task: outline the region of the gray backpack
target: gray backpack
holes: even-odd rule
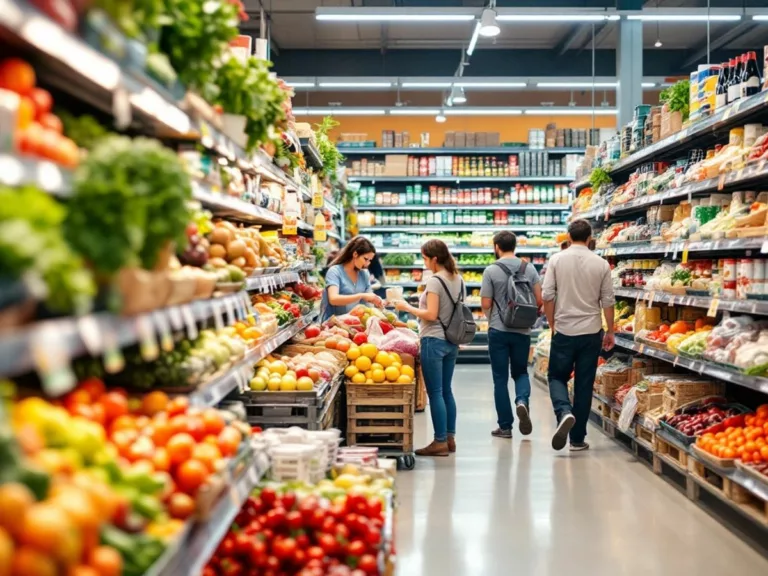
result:
[[[504,264],[497,262],[493,263],[500,268],[507,275],[507,301],[505,307],[500,306],[498,302],[494,301],[498,309],[500,318],[505,327],[515,329],[528,329],[532,327],[538,318],[538,307],[531,283],[525,277],[527,262],[523,260],[518,270],[514,273]]]
[[[453,310],[450,318],[447,324],[438,317],[440,323],[444,330],[446,340],[456,345],[466,344],[472,341],[477,331],[477,326],[471,311],[464,303],[464,294],[465,290],[463,278],[461,281],[461,286],[458,298],[454,301],[446,284],[443,279],[435,275],[434,277],[439,281],[453,305]]]

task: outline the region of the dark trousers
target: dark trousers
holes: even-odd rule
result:
[[[515,404],[520,403],[528,405],[531,389],[528,371],[528,360],[530,348],[530,335],[507,332],[491,328],[488,334],[488,348],[494,386],[494,397],[499,427],[503,430],[511,430],[514,419],[508,387],[510,375],[515,382]]]
[[[570,443],[582,443],[586,436],[586,428],[591,407],[592,395],[598,360],[602,346],[603,331],[593,334],[570,336],[559,333],[555,334],[551,342],[548,376],[550,395],[558,422],[566,413],[572,413],[577,420],[570,432]],[[572,406],[568,395],[567,384],[573,371],[574,373],[574,402]]]

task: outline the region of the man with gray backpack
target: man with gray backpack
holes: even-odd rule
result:
[[[515,383],[515,411],[518,417],[520,432],[524,435],[531,434],[532,426],[529,412],[530,382],[528,371],[528,362],[531,328],[537,320],[542,302],[541,283],[535,267],[515,256],[516,236],[513,232],[503,231],[494,235],[493,242],[497,261],[484,270],[480,294],[482,309],[489,320],[488,345],[494,388],[494,397],[499,427],[491,433],[494,437],[511,438],[514,419],[508,387],[510,374]]]

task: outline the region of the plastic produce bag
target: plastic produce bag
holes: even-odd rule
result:
[[[377,346],[382,350],[390,352],[405,353],[417,357],[419,354],[419,336],[412,331],[406,328],[396,328],[382,337],[381,344]]]
[[[635,415],[637,411],[638,400],[636,394],[638,390],[634,387],[629,391],[624,399],[618,422],[618,426],[621,431],[627,432],[631,426]]]
[[[366,333],[368,342],[372,343],[382,350],[382,346],[385,335],[378,318],[370,318],[366,328]]]

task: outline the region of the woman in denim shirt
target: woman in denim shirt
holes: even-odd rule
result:
[[[346,314],[362,301],[379,307],[383,305],[382,299],[371,291],[370,275],[367,269],[375,255],[375,248],[369,240],[362,236],[356,236],[338,254],[325,275],[326,287],[323,293],[321,308],[323,322],[332,316]]]
[[[433,274],[426,282],[426,288],[420,297],[418,309],[402,301],[395,302],[395,307],[399,310],[408,312],[419,318],[419,329],[421,345],[420,354],[423,374],[430,405],[430,411],[434,429],[434,441],[415,453],[421,456],[447,456],[456,450],[455,438],[457,409],[452,391],[452,379],[458,353],[458,346],[447,341],[442,320],[448,321],[453,313],[454,303],[466,289],[453,258],[444,242],[434,239],[426,242],[421,249],[425,265]],[[446,284],[444,288],[438,277]]]

